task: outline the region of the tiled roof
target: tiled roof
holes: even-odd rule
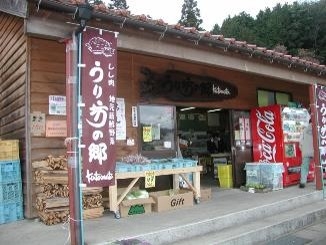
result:
[[[277,63],[286,65],[290,68],[301,68],[306,72],[310,72],[317,73],[318,76],[326,75],[326,69],[325,65],[321,65],[310,61],[273,50],[269,50],[265,47],[258,47],[254,44],[250,44],[245,41],[237,40],[234,38],[227,38],[222,35],[214,35],[207,31],[200,31],[193,27],[185,27],[179,24],[169,24],[161,19],[153,19],[145,14],[139,15],[133,15],[129,10],[123,9],[109,9],[103,4],[93,5],[93,16],[100,15],[100,17],[106,17],[110,19],[114,18],[115,21],[120,21],[122,26],[127,21],[141,28],[142,25],[162,30],[161,39],[163,38],[165,34],[170,34],[175,37],[180,38],[192,39],[197,44],[205,44],[216,47],[224,48],[225,51],[233,51],[247,54],[251,57],[256,57],[268,59],[272,63]],[[84,4],[86,0],[34,0],[40,7],[50,5],[55,5],[60,8],[60,5],[63,9],[72,8],[76,9],[80,4]]]

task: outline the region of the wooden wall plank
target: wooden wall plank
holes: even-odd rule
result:
[[[65,95],[66,91],[65,84],[65,44],[55,41],[35,38],[31,38],[31,64],[30,77],[31,81],[30,92],[30,112],[38,111],[45,113],[47,120],[58,118],[65,120],[67,116],[55,116],[49,115],[49,95]],[[53,138],[39,137],[31,136],[31,156],[32,160],[37,160],[42,159],[50,155],[56,156],[65,154],[66,150],[64,143],[64,138]]]
[[[0,100],[0,137],[3,139],[18,139],[20,143],[19,146],[22,174],[22,178],[25,188],[29,189],[28,181],[26,181],[26,169],[28,169],[26,161],[26,114],[26,76],[27,58],[26,54],[27,46],[27,40],[24,34],[24,19],[1,12],[0,13],[0,31],[2,34],[0,37],[0,89],[1,93]],[[30,203],[28,203],[28,196],[24,195],[24,204],[30,207]],[[28,208],[24,217],[29,217]]]

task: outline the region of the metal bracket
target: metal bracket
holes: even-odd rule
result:
[[[195,45],[198,45],[200,40],[201,40],[202,36],[201,34],[199,38],[199,39],[194,41]]]
[[[160,41],[163,39],[168,28],[167,24],[165,28],[165,29],[161,34],[159,38],[159,42]]]
[[[37,5],[37,13],[39,11],[40,5],[42,1],[43,0],[39,0],[39,1]]]
[[[224,48],[224,52],[227,52],[229,48],[231,45],[231,43],[229,43],[227,47]]]
[[[127,19],[126,16],[123,21],[120,25],[121,30],[123,28],[125,23]]]

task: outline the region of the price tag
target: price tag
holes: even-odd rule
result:
[[[150,188],[155,187],[155,171],[145,171],[145,188]]]

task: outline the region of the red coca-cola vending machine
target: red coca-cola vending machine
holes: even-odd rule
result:
[[[300,173],[302,158],[301,151],[299,146],[300,136],[304,128],[308,125],[310,117],[308,111],[304,108],[299,108],[285,107],[278,105],[272,105],[270,106],[260,107],[252,109],[250,113],[251,118],[251,122],[253,146],[253,157],[255,162],[283,163],[284,168],[283,177],[283,186],[298,184],[300,180]],[[314,164],[311,162],[308,177],[308,181],[312,181],[314,178]]]

